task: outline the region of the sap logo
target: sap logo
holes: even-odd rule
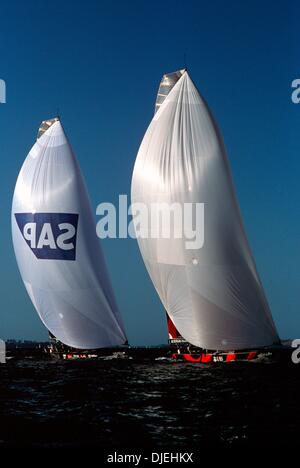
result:
[[[15,216],[18,226],[26,242],[34,254],[39,259],[64,260],[75,260],[76,256],[76,245],[78,218],[79,214],[53,213],[16,213]]]

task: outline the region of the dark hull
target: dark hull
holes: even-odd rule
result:
[[[141,360],[153,361],[159,358],[170,358],[171,352],[169,347],[124,347],[89,350],[77,350],[65,347],[63,350],[51,349],[49,355],[54,359],[71,361],[76,360],[96,360],[125,359],[132,359],[136,361]]]
[[[173,353],[172,358],[177,361],[184,361],[198,363],[204,363],[206,364],[220,362],[224,362],[229,363],[227,362],[244,361],[250,361],[256,359],[260,353],[259,351],[246,351],[244,352],[234,352],[226,353],[222,352],[210,353],[205,352],[197,353]]]
[[[245,350],[225,352],[219,351],[210,351],[194,349],[190,351],[185,348],[173,350],[171,357],[176,361],[183,362],[208,364],[217,363],[228,363],[246,361],[263,361],[267,360],[276,361],[284,361],[286,362],[291,361],[291,356],[294,349],[289,346],[279,346],[268,347],[256,349]]]

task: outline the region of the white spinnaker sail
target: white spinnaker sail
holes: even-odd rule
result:
[[[164,203],[204,203],[204,246],[196,250],[186,249],[186,239],[166,239],[161,236],[156,239],[150,237],[150,229],[144,227],[143,238],[138,238],[139,247],[147,269],[164,306],[181,335],[192,344],[208,349],[232,350],[270,345],[279,339],[246,237],[235,193],[225,150],[219,131],[206,104],[200,95],[189,76],[185,71],[164,100],[150,124],[142,142],[135,163],[132,182],[132,203],[145,203],[150,213],[151,204]],[[134,227],[138,228],[136,219]]]
[[[38,139],[25,160],[18,177],[13,198],[12,213],[12,233],[15,252],[21,275],[28,293],[42,321],[55,337],[67,345],[77,348],[87,349],[125,344],[126,338],[123,322],[118,309],[95,228],[95,224],[85,184],[78,164],[59,120],[44,121]]]

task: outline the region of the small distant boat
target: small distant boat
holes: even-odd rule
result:
[[[112,355],[105,356],[101,359],[106,360],[115,360],[113,359],[122,360],[131,360],[133,359],[131,355],[130,357],[127,352],[123,351],[117,351],[111,354]]]
[[[12,234],[16,258],[25,287],[42,321],[50,332],[64,344],[73,348],[85,350],[123,345],[127,340],[122,318],[117,305],[99,241],[96,235],[95,224],[85,183],[78,164],[59,119],[55,118],[42,122],[36,142],[25,160],[18,177],[13,198],[12,211]]]
[[[156,237],[152,239],[150,229],[137,241],[149,274],[169,317],[168,322],[170,342],[176,347],[173,354],[174,359],[182,359],[192,362],[211,362],[222,361],[229,362],[241,359],[251,360],[270,346],[279,345],[280,341],[246,236],[223,141],[215,120],[205,101],[201,96],[186,69],[164,75],[159,88],[155,108],[155,114],[142,141],[135,163],[132,180],[132,203],[144,203],[151,211],[151,204],[204,203],[204,246],[198,249],[186,249],[185,239]]]

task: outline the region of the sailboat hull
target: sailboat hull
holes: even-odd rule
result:
[[[199,353],[201,354],[193,353],[173,353],[172,358],[177,361],[184,361],[194,363],[202,363],[207,364],[219,362],[224,362],[226,363],[240,361],[250,361],[257,358],[260,353],[259,351],[246,351],[244,352],[240,351],[238,352],[233,352],[229,353],[225,352],[215,353]]]
[[[259,363],[270,362],[279,362],[290,363],[292,362],[291,358],[294,350],[289,344],[282,343],[277,345],[228,352],[226,351],[217,351],[205,350],[194,348],[190,349],[185,346],[175,348],[173,345],[173,350],[171,354],[172,359],[177,362],[209,364],[223,363],[225,364],[230,363],[247,362],[251,361]]]

